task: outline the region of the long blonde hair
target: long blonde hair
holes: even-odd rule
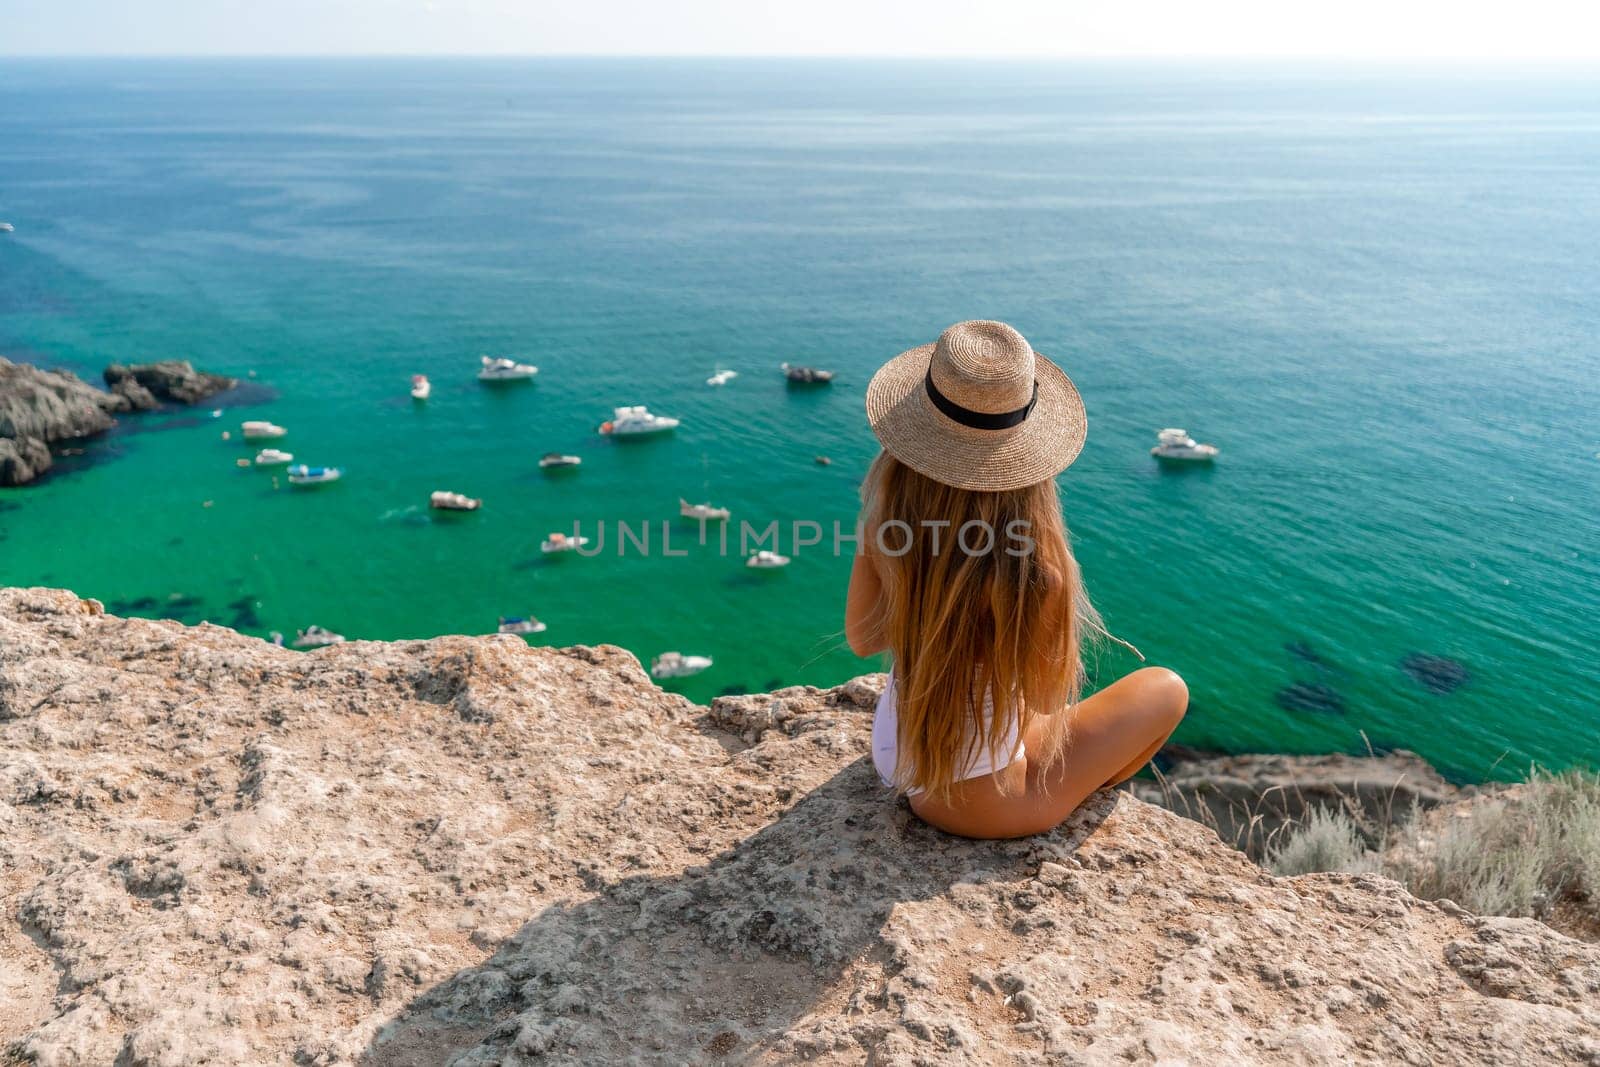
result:
[[[899,791],[919,789],[946,800],[958,775],[983,751],[997,767],[1009,762],[1008,739],[1022,736],[1042,715],[1050,743],[1043,751],[1028,750],[1030,763],[1047,765],[1060,755],[1069,716],[1061,713],[1078,699],[1083,679],[1081,656],[1084,634],[1104,632],[1086,594],[1071,550],[1054,479],[1016,490],[987,492],[959,489],[929,479],[884,452],[874,461],[863,484],[862,548],[872,557],[884,591],[878,615],[893,663],[897,692]],[[985,727],[985,698],[993,705]]]

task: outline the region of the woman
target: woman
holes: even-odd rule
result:
[[[1082,402],[1070,379],[1005,323],[976,321],[951,326],[938,340],[891,359],[873,378],[867,393],[868,419],[883,448],[864,483],[861,537],[848,592],[845,636],[858,656],[892,653],[892,672],[874,720],[874,762],[886,784],[905,794],[918,817],[950,833],[977,838],[1010,838],[1048,831],[1092,793],[1132,776],[1156,753],[1186,712],[1187,688],[1171,670],[1146,667],[1079,701],[1083,636],[1102,631],[1070,551],[1054,478],[1079,455],[1087,430]]]

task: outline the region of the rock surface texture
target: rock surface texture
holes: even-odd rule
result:
[[[126,398],[103,392],[66,371],[45,371],[28,364],[14,363],[0,356],[0,485],[22,485],[37,478],[52,466],[50,442],[93,436],[116,425],[111,413],[129,410],[130,404]]]
[[[103,378],[112,392],[126,397],[135,410],[152,410],[162,403],[193,404],[237,385],[236,379],[197,371],[188,360],[166,360],[146,364],[132,365],[112,364],[103,371]]]
[[[630,655],[615,648],[534,649],[509,636],[347,644],[301,655],[216,627],[116,618],[66,592],[0,590],[0,1063],[159,1065],[221,1064],[846,1063],[1600,1063],[1600,949],[1526,920],[1486,919],[1414,899],[1393,882],[1366,875],[1273,879],[1198,824],[1119,792],[1099,794],[1055,833],[1019,842],[969,842],[934,833],[885,796],[867,760],[869,713],[882,678],[718,700],[709,711],[655,688]]]

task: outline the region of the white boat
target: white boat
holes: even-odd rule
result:
[[[733,378],[738,376],[738,372],[731,370],[719,370],[706,380],[707,386],[719,387],[724,385]]]
[[[449,491],[433,491],[430,496],[430,505],[433,509],[457,511],[474,511],[479,509],[482,503],[481,499],[468,497],[461,493]]]
[[[650,670],[651,676],[657,679],[664,679],[685,677],[697,674],[711,667],[713,663],[712,657],[702,656],[687,656],[675,651],[669,651],[661,654],[653,659]]]
[[[1219,450],[1215,445],[1198,443],[1182,428],[1166,428],[1158,432],[1158,444],[1151,449],[1151,455],[1160,460],[1184,462],[1210,462],[1218,455]]]
[[[532,379],[538,372],[538,367],[531,365],[518,363],[512,359],[504,357],[496,358],[482,355],[480,369],[477,376],[480,381],[493,382]]]
[[[272,448],[266,448],[259,451],[254,458],[254,464],[258,466],[272,466],[288,464],[294,460],[291,453]]]
[[[599,432],[605,435],[625,436],[651,434],[674,430],[680,423],[679,419],[653,415],[642,405],[615,408],[613,419],[601,424]]]
[[[9,233],[14,231],[14,226],[8,222],[0,222],[0,232]]]
[[[295,486],[315,486],[329,483],[339,480],[342,476],[342,469],[335,467],[313,467],[303,464],[288,467],[287,474],[288,483]]]
[[[583,536],[571,536],[558,532],[552,532],[541,544],[541,552],[548,554],[564,553],[574,551],[587,545],[590,539]]]
[[[692,504],[680,497],[680,516],[701,521],[726,521],[732,516],[728,509],[715,507],[708,503]]]
[[[346,642],[345,636],[325,629],[315,624],[298,631],[292,646],[299,648],[310,648],[321,647]]]
[[[540,469],[565,468],[577,467],[582,464],[581,456],[551,452],[544,455],[539,461]]]
[[[791,558],[769,550],[759,550],[748,558],[746,566],[750,568],[761,569],[775,569],[785,567],[791,562]]]
[[[498,623],[498,632],[505,634],[536,634],[547,630],[547,625],[534,618],[530,617],[501,616]]]
[[[431,394],[431,384],[426,376],[420,374],[412,375],[410,394],[413,399],[420,401],[427,400]]]
[[[260,440],[277,439],[286,435],[286,429],[268,421],[255,420],[243,422],[241,426],[242,435],[245,440]]]

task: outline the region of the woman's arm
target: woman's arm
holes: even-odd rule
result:
[[[874,560],[864,550],[855,555],[847,596],[845,624],[845,636],[850,648],[857,656],[868,657],[885,651],[889,645],[882,632],[882,583]]]

